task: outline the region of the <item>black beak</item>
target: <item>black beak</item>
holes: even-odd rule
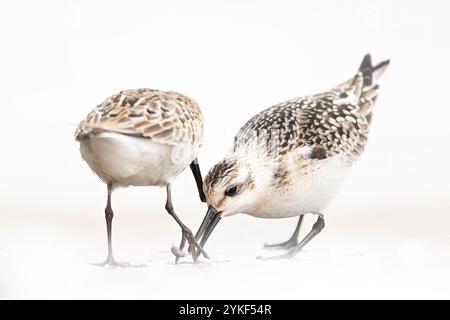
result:
[[[218,212],[214,207],[210,206],[209,206],[205,217],[195,237],[196,241],[199,241],[201,238],[200,245],[203,247],[206,242],[214,229],[218,223],[221,219],[221,212]]]

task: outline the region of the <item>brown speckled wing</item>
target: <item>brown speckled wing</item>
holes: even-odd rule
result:
[[[190,98],[179,93],[148,89],[138,89],[122,91],[110,97],[88,114],[86,118],[80,124],[75,134],[76,140],[81,140],[90,135],[98,132],[107,131],[151,139],[152,141],[165,144],[176,144],[187,142],[202,144],[203,140],[203,118],[198,104]]]
[[[317,100],[317,104],[315,108],[307,108],[302,112],[301,119],[302,140],[305,145],[313,147],[315,158],[323,159],[330,156],[341,155],[348,156],[353,159],[358,157],[362,152],[367,141],[367,137],[369,129],[369,124],[366,118],[360,114],[358,105],[347,102],[338,104],[332,95],[322,97]]]
[[[236,151],[244,145],[251,143],[261,143],[261,138],[265,139],[266,146],[274,145],[274,139],[277,147],[273,149],[268,148],[268,151],[276,152],[282,155],[298,148],[308,146],[312,148],[311,157],[321,159],[340,154],[356,159],[362,152],[367,141],[371,114],[364,108],[370,99],[370,110],[377,95],[372,92],[378,88],[374,86],[363,88],[363,81],[362,76],[359,72],[355,77],[327,92],[315,95],[290,100],[276,105],[261,112],[248,121],[239,131],[235,138],[234,150]]]

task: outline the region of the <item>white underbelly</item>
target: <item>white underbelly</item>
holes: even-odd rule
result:
[[[332,158],[319,161],[311,167],[307,174],[298,174],[292,183],[272,190],[270,196],[259,205],[257,211],[248,213],[251,215],[263,218],[284,218],[296,216],[308,213],[323,213],[323,210],[331,203],[342,187],[351,170],[351,164],[340,158]]]
[[[170,182],[187,166],[196,158],[198,151],[198,146],[194,149],[190,143],[175,146],[156,143],[144,138],[133,137],[121,134],[104,132],[99,134],[93,135],[81,141],[80,146],[81,155],[91,168],[104,182],[113,184],[116,186],[163,186]]]

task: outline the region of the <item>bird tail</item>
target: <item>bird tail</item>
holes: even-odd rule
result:
[[[386,60],[381,62],[374,66],[372,66],[371,58],[371,54],[366,54],[363,59],[361,64],[359,68],[359,72],[361,72],[363,77],[363,87],[367,87],[377,83],[378,80],[388,67],[391,60]]]
[[[366,54],[359,68],[359,71],[357,76],[362,77],[362,88],[359,100],[360,113],[365,116],[370,125],[372,118],[372,109],[377,99],[379,90],[379,86],[377,83],[378,80],[388,67],[391,60],[386,60],[381,62],[374,66],[372,65],[371,58],[370,54]]]

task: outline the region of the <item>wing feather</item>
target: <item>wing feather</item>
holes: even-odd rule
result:
[[[308,153],[315,158],[322,159],[337,155],[343,155],[356,159],[362,152],[366,143],[370,124],[360,105],[360,98],[362,87],[362,77],[359,72],[355,77],[332,90],[324,93],[293,99],[276,105],[261,112],[248,121],[239,131],[235,138],[234,149],[235,153],[240,149],[249,148],[250,143],[258,148],[263,147],[268,153],[275,152],[282,154],[304,147],[308,147],[315,152]],[[274,144],[277,148],[269,148]]]
[[[187,142],[203,144],[203,118],[199,106],[193,99],[176,92],[151,89],[138,89],[122,91],[110,97],[91,111],[78,127],[75,136],[77,140],[81,140],[90,135],[105,131],[115,132],[150,139],[155,142],[167,144],[176,144]]]

